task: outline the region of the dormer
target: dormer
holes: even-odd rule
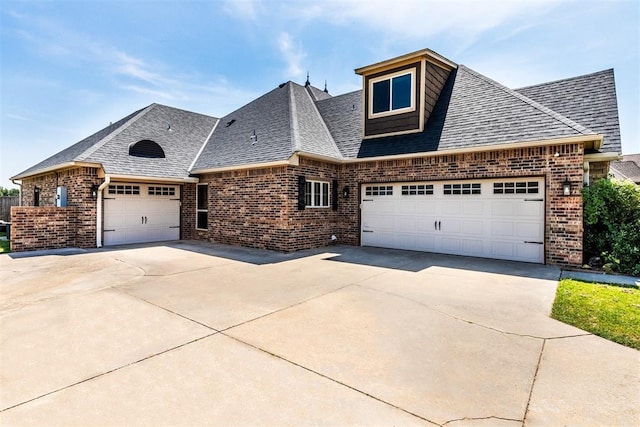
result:
[[[456,68],[456,64],[430,50],[426,49],[360,68],[354,71],[363,77],[363,125],[364,139],[395,135],[422,132],[451,70]]]

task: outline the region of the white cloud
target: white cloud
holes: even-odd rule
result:
[[[256,20],[261,9],[261,6],[258,0],[226,0],[223,7],[224,11],[233,16],[237,18],[252,20]]]
[[[305,74],[301,64],[302,60],[306,57],[306,55],[302,47],[301,43],[296,43],[290,34],[286,32],[282,32],[278,38],[278,45],[280,52],[283,56],[287,66],[286,72],[288,77],[299,78]]]
[[[514,20],[514,18],[526,16],[532,19],[547,12],[557,4],[559,0],[509,0],[477,1],[473,0],[459,1],[427,0],[396,0],[392,2],[385,0],[328,0],[312,8],[288,8],[283,10],[304,19],[314,18],[320,20],[326,20],[337,25],[366,26],[376,30],[383,37],[395,39],[422,39],[443,34],[466,45],[474,42],[484,33]],[[374,41],[379,46],[384,40],[382,38]]]

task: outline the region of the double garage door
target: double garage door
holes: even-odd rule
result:
[[[110,245],[175,240],[180,239],[180,185],[124,183],[116,183],[108,186],[103,192],[104,208],[104,245]]]
[[[543,178],[517,178],[512,179],[451,181],[369,184],[362,185],[361,192],[362,245],[511,260],[544,263],[544,242],[545,192]]]

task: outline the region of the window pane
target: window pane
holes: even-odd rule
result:
[[[373,113],[377,113],[382,112],[389,111],[390,107],[390,80],[382,80],[384,81],[377,82],[373,84]]]
[[[206,212],[197,212],[197,222],[196,227],[199,229],[207,229],[208,225],[207,223],[207,219],[208,213]]]
[[[314,182],[314,202],[313,206],[320,206],[321,197],[321,193],[320,189],[321,187],[321,183],[319,182]]]
[[[312,183],[308,180],[305,185],[305,205],[308,206],[312,206]]]
[[[392,108],[393,110],[402,108],[411,107],[411,74],[405,75],[393,78],[392,97],[393,95],[392,104]]]
[[[208,185],[198,185],[197,188],[197,209],[207,209],[208,207]]]
[[[322,206],[327,207],[329,206],[329,184],[327,183],[323,183],[322,186]]]

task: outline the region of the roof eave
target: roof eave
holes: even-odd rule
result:
[[[175,183],[179,184],[184,183],[198,183],[199,179],[196,177],[169,177],[147,176],[139,175],[117,174],[108,174],[111,181],[118,181],[141,182],[147,182],[151,183],[155,182],[168,183]]]
[[[597,144],[602,141],[602,135],[581,135],[540,140],[507,142],[503,143],[469,147],[447,149],[434,151],[413,153],[409,154],[400,154],[374,157],[354,158],[345,160],[346,163],[353,163],[388,160],[415,158],[430,156],[447,155],[472,153],[499,150],[516,149],[533,146],[544,146],[559,145],[575,143],[585,143],[585,149],[591,149]]]
[[[585,154],[584,157],[585,162],[595,162],[616,161],[622,159],[622,155],[618,153],[614,152],[599,152],[597,153],[593,153]]]
[[[84,162],[72,161],[54,165],[40,169],[30,172],[24,172],[14,176],[9,179],[14,180],[21,180],[27,178],[45,174],[53,172],[60,170],[67,169],[75,167],[93,167],[102,168],[102,163]]]
[[[445,69],[451,70],[457,68],[457,64],[429,49],[423,49],[421,50],[390,59],[355,69],[355,73],[361,75],[365,75],[370,73],[397,63],[403,63],[410,62],[413,60],[425,58],[429,62],[433,63]]]
[[[257,169],[264,168],[272,167],[291,166],[298,166],[298,160],[296,154],[287,159],[269,162],[251,163],[238,165],[209,168],[195,169],[191,171],[192,174],[197,175],[230,171],[235,170]]]

